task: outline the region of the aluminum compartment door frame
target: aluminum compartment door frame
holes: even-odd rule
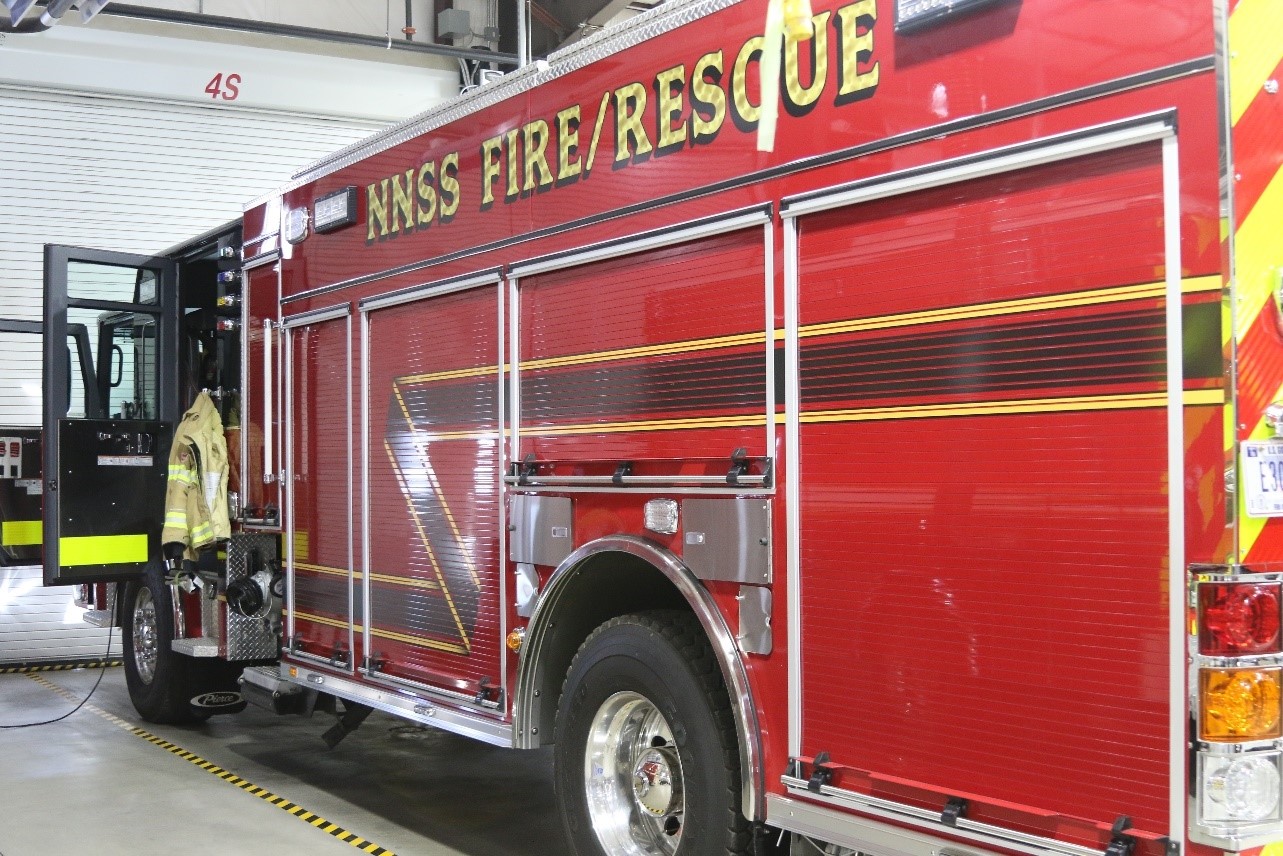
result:
[[[294,466],[293,453],[295,441],[295,404],[293,392],[295,330],[344,319],[346,444],[347,456],[345,465],[346,477],[348,596],[348,651],[354,652],[356,618],[354,585],[354,499],[352,405],[353,382],[352,373],[352,307],[349,302],[340,305],[301,313],[283,318],[280,325],[284,339],[286,388],[284,437],[287,472],[292,485]],[[286,563],[287,595],[286,608],[288,612],[287,638],[292,641],[296,635],[295,603],[294,596],[296,585],[295,562],[296,512],[294,491],[290,490],[287,496],[282,496],[284,519],[284,547]],[[355,661],[348,663],[349,671],[355,671]],[[312,656],[291,650],[293,656]]]
[[[384,683],[404,686],[415,692],[427,692],[470,705],[471,700],[460,694],[439,688],[418,678],[410,679],[381,674],[369,658],[373,643],[372,584],[370,474],[371,437],[370,366],[372,314],[384,309],[390,309],[462,292],[494,288],[497,307],[495,321],[497,363],[494,367],[496,388],[496,415],[497,503],[494,510],[500,548],[498,574],[499,650],[500,686],[507,698],[507,656],[503,642],[507,632],[507,590],[504,572],[504,558],[506,554],[504,474],[505,451],[504,447],[505,413],[504,376],[505,284],[499,268],[495,268],[435,281],[363,299],[356,304],[360,315],[361,378],[360,383],[361,445],[361,555],[363,606],[362,635],[366,661],[360,668],[366,677]]]
[[[786,575],[788,590],[788,749],[790,757],[801,755],[802,715],[800,507],[799,234],[797,217],[813,213],[1152,142],[1161,144],[1164,215],[1167,458],[1168,480],[1171,485],[1184,485],[1184,428],[1180,238],[1179,162],[1174,114],[1170,112],[1131,119],[968,156],[935,168],[887,174],[825,192],[811,192],[783,201],[784,247],[786,446],[788,469],[786,480]],[[1169,598],[1169,750],[1172,761],[1180,765],[1169,778],[1169,840],[1182,841],[1185,835],[1186,804],[1184,767],[1185,707],[1184,597]],[[1169,531],[1169,569],[1173,589],[1185,566],[1183,491],[1171,490],[1168,497]],[[786,817],[772,815],[767,821],[789,829]],[[852,823],[871,823],[852,816]]]
[[[1185,661],[1185,544],[1184,491],[1175,487],[1185,485],[1182,271],[1181,260],[1179,163],[1178,141],[1174,132],[1162,139],[1162,158],[1166,288],[1166,308],[1168,456],[1169,561],[1168,565],[1169,581],[1169,756],[1172,767],[1170,782],[1169,841],[1184,841],[1186,825],[1187,800],[1185,783],[1190,772],[1184,768],[1186,762]],[[1181,596],[1175,596],[1179,583]]]

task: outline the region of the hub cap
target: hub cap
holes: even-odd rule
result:
[[[614,856],[670,856],[678,850],[682,833],[684,798],[682,768],[669,724],[655,706],[646,698],[634,692],[619,692],[606,699],[594,718],[585,749],[585,781],[587,805],[593,828],[604,850]]]
[[[156,605],[150,590],[144,586],[139,588],[134,604],[132,630],[133,654],[137,674],[144,684],[150,684],[154,678],[157,663],[158,641]]]

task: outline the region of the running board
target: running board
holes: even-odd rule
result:
[[[323,671],[311,669],[295,662],[280,665],[280,677],[284,681],[358,703],[413,722],[469,737],[488,744],[508,748],[514,747],[512,725],[491,717],[476,715],[439,699],[431,698],[425,690],[424,695],[414,695],[408,691],[386,690]]]
[[[780,779],[790,794],[814,801],[957,838],[1032,856],[1107,856],[1107,851],[1070,843],[958,817],[949,824],[942,819],[941,813],[823,784],[814,789],[807,780],[786,775]],[[844,834],[847,829],[856,841],[860,832],[875,827],[880,829],[884,826],[866,818],[829,811],[825,813],[826,828]],[[933,839],[934,846],[925,851],[907,851],[901,856],[939,856],[947,851],[950,855],[971,853],[962,848]],[[796,800],[788,800],[789,810],[799,816],[814,815],[818,808]],[[791,830],[789,819],[774,816],[768,803],[768,822]],[[821,833],[813,833],[818,837],[835,844],[861,849],[867,849]]]

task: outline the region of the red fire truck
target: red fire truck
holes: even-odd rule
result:
[[[245,211],[243,222],[156,259],[50,247],[44,549],[50,582],[85,584],[102,620],[123,623],[130,692],[144,720],[203,716],[189,699],[239,683],[246,698],[286,711],[333,710],[336,741],[372,708],[518,750],[555,743],[556,787],[576,854],[738,854],[786,839],[881,856],[1164,856],[1266,850],[1283,838],[1280,609],[1283,581],[1283,240],[1282,5],[1276,0],[815,0],[812,32],[781,35],[776,7],[761,0],[675,0],[320,162]],[[162,564],[159,531],[168,437],[200,388],[223,413],[234,458],[231,539],[180,568]],[[98,329],[96,383],[76,392],[64,342],[75,323]],[[121,271],[121,300],[88,296],[105,271]]]

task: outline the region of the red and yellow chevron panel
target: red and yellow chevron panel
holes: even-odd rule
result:
[[[1237,436],[1240,441],[1265,438],[1271,433],[1263,418],[1264,409],[1274,401],[1283,400],[1283,321],[1277,300],[1283,271],[1283,243],[1278,232],[1283,221],[1283,96],[1278,86],[1283,77],[1283,44],[1276,35],[1283,29],[1283,0],[1240,0],[1231,3],[1229,23],[1229,95],[1234,205],[1231,235],[1234,264],[1234,332],[1237,349]],[[1239,491],[1239,561],[1250,564],[1283,560],[1283,519],[1248,517]]]

